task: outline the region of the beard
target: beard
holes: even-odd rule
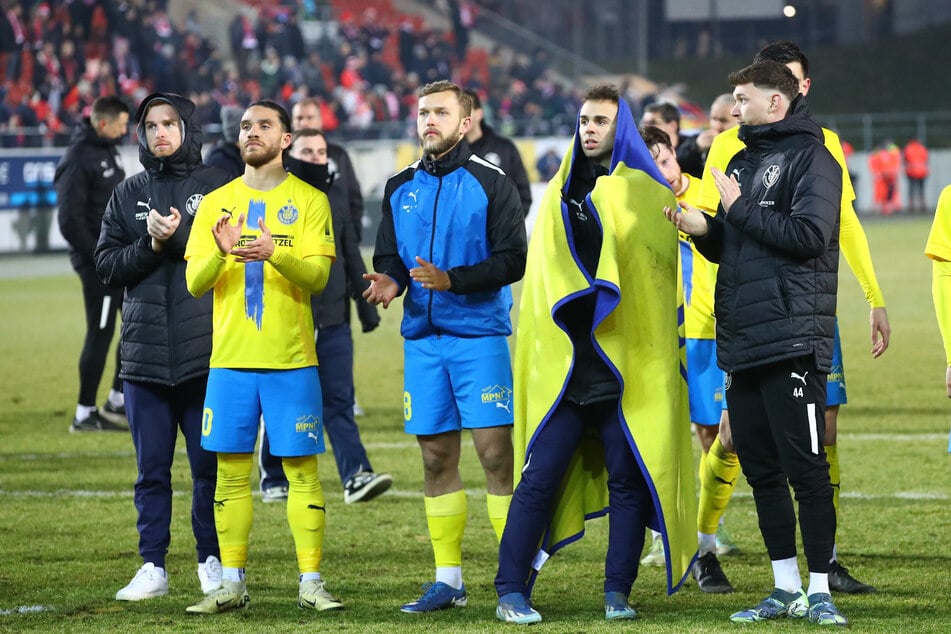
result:
[[[440,137],[435,138],[429,137],[421,137],[420,140],[422,148],[426,154],[435,157],[443,155],[454,147],[460,139],[455,139],[448,137]]]
[[[241,156],[244,162],[248,165],[255,168],[265,165],[275,159],[283,150],[278,146],[267,146],[254,148],[252,153],[247,152],[248,148],[241,146]]]

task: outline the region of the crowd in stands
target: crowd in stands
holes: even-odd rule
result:
[[[281,3],[244,3],[228,26],[229,42],[220,42],[208,36],[198,8],[176,23],[169,15],[168,0],[0,0],[0,147],[64,145],[97,96],[115,94],[125,97],[133,107],[153,90],[178,92],[197,102],[202,123],[212,131],[220,128],[220,108],[270,97],[288,105],[308,95],[321,100],[325,128],[343,138],[412,137],[416,90],[427,82],[448,77],[480,92],[489,117],[505,135],[571,134],[580,94],[555,78],[544,50],[528,55],[496,46],[489,51],[469,45],[469,32],[479,8],[475,2],[447,0],[439,6],[449,12],[449,28],[431,29],[420,16],[402,14],[384,1],[358,11],[347,8],[352,3],[338,3],[329,15],[337,27],[316,43],[307,44],[300,21],[321,18],[320,5],[312,0],[285,0]]]

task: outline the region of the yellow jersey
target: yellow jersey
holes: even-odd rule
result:
[[[689,339],[715,339],[714,300],[714,284],[716,277],[716,265],[706,260],[697,250],[692,240],[681,232],[679,238],[681,270],[684,284],[685,324],[685,337]],[[700,193],[700,180],[684,172],[683,176],[688,179],[687,186],[682,195],[677,197],[677,201],[697,206],[697,199]]]
[[[186,278],[190,291],[199,295],[211,288],[214,293],[212,367],[246,369],[292,369],[317,365],[310,295],[323,289],[335,252],[331,213],[326,195],[289,173],[281,184],[268,191],[255,190],[247,186],[240,177],[206,195],[199,206],[186,249]],[[232,254],[222,255],[211,230],[222,214],[229,214],[234,225],[242,213],[247,217],[238,246],[258,238],[262,232],[257,220],[263,220],[275,243],[275,251],[266,262],[239,263]]]

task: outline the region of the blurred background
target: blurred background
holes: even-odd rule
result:
[[[289,106],[307,96],[320,100],[324,131],[351,154],[366,200],[365,242],[371,243],[384,179],[418,155],[414,112],[416,89],[429,81],[448,78],[481,94],[487,123],[516,142],[538,198],[547,180],[541,160],[548,153],[560,159],[568,145],[583,91],[601,80],[617,83],[638,120],[648,104],[665,101],[677,105],[684,135],[696,134],[708,127],[708,111],[715,96],[730,91],[727,74],[748,64],[756,51],[769,41],[791,38],[809,55],[812,86],[807,102],[822,124],[839,132],[848,153],[860,213],[876,214],[869,161],[877,150],[899,150],[915,138],[930,151],[926,199],[933,206],[941,188],[951,180],[951,2],[940,0],[511,0],[293,0],[262,2],[237,0],[0,0],[0,252],[57,250],[64,245],[55,225],[53,171],[72,133],[98,95],[121,94],[132,107],[153,90],[178,92],[196,101],[208,146],[221,140],[221,108],[269,97]],[[122,150],[128,176],[140,170],[133,129]]]

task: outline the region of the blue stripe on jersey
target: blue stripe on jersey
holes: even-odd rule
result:
[[[680,249],[682,269],[682,274],[684,290],[684,298],[685,304],[689,306],[692,302],[693,280],[693,253],[690,243],[685,240],[678,240]]]
[[[258,330],[262,330],[263,312],[263,295],[264,261],[245,262],[245,305],[247,318],[254,320]],[[266,206],[263,200],[250,199],[247,216],[246,226],[258,229],[258,220],[264,220]]]

